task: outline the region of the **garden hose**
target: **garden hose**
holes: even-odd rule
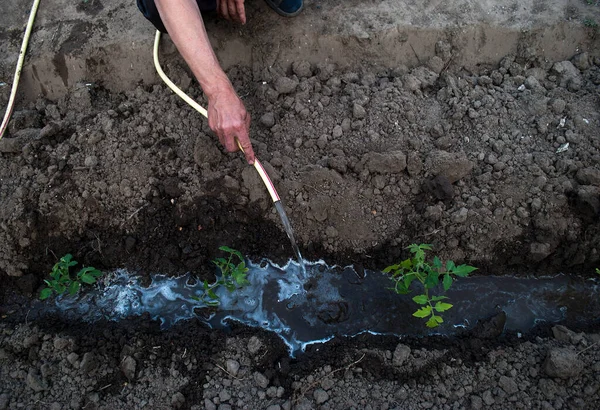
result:
[[[157,30],[156,32],[153,53],[155,67],[159,75],[169,88],[174,92],[192,107],[205,117],[208,118],[207,111],[172,82],[165,74],[160,65],[158,55],[158,51],[161,34],[161,32]],[[273,184],[266,171],[258,159],[259,158],[255,158],[254,164],[253,164],[261,179],[268,191],[274,204],[281,200]],[[242,152],[244,151],[238,140],[236,139],[238,146]]]
[[[8,103],[2,123],[0,127],[0,138],[1,140],[7,128],[13,109],[17,90],[23,64],[25,55],[32,29],[40,0],[34,0],[30,13],[25,33],[18,60],[14,78]]]

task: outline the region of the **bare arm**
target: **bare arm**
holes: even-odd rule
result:
[[[250,117],[226,75],[221,68],[209,41],[199,9],[194,0],[156,0],[155,3],[168,33],[200,84],[208,99],[208,118],[210,127],[215,133],[228,152],[238,151],[236,137],[245,151],[246,158],[249,163],[254,163],[254,155],[249,137],[249,131]]]

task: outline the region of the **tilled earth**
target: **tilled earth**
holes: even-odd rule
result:
[[[228,72],[254,118],[252,133],[255,149],[281,194],[305,257],[381,268],[403,256],[405,246],[414,242],[432,243],[441,257],[478,266],[483,274],[575,272],[589,276],[600,263],[600,58],[583,53],[563,62],[549,62],[523,49],[519,56],[508,56],[496,67],[480,67],[474,72],[452,67],[454,50],[442,41],[435,46],[437,55],[421,67],[338,69],[332,65],[295,62],[289,70],[240,67]],[[462,339],[408,341],[406,347],[393,338],[362,337],[314,347],[298,360],[288,360],[285,348],[275,336],[243,328],[226,335],[190,322],[166,333],[147,320],[95,326],[22,321],[2,323],[0,408],[158,408],[199,406],[209,408],[290,408],[399,408],[524,407],[545,408],[598,407],[598,373],[596,335],[543,331],[540,338],[485,339],[473,334]],[[18,309],[16,293],[35,298],[43,278],[59,256],[72,252],[80,262],[102,268],[127,267],[144,275],[155,272],[175,274],[191,271],[206,279],[213,275],[210,263],[219,245],[230,245],[252,258],[288,259],[293,253],[257,174],[238,154],[224,154],[207,127],[206,121],[163,86],[143,87],[121,94],[109,94],[96,84],[84,83],[61,101],[40,100],[15,112],[7,137],[0,141],[0,269],[6,320]],[[165,68],[174,81],[203,102],[188,72],[175,62]]]

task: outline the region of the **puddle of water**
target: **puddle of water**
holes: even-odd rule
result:
[[[452,334],[459,327],[472,327],[478,320],[504,311],[507,317],[506,330],[525,332],[541,322],[554,323],[564,321],[571,325],[590,323],[598,317],[600,312],[599,283],[594,280],[585,280],[562,275],[544,278],[476,277],[457,280],[447,294],[455,307],[444,313],[444,323],[436,329],[426,329],[423,320],[411,316],[417,307],[411,299],[412,295],[398,295],[389,289],[392,283],[386,274],[368,270],[361,278],[352,267],[330,267],[322,262],[306,262],[306,276],[301,275],[302,266],[291,261],[283,268],[269,261],[264,261],[259,264],[248,263],[249,286],[231,293],[222,288],[217,292],[221,301],[221,307],[205,320],[213,328],[225,327],[228,318],[276,332],[289,347],[292,354],[305,348],[308,344],[326,341],[337,335],[353,336],[365,332],[384,334],[422,336],[432,334]],[[202,292],[202,284],[188,274],[177,278],[155,275],[149,287],[143,287],[138,279],[122,269],[112,273],[98,288],[77,297],[59,297],[51,309],[71,319],[80,318],[89,321],[104,319],[115,320],[147,312],[167,327],[180,320],[198,317],[203,304],[196,299]]]

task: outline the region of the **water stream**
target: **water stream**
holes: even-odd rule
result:
[[[309,344],[327,341],[336,335],[355,335],[365,332],[385,334],[421,336],[431,334],[452,334],[460,327],[471,327],[481,320],[504,310],[507,318],[505,329],[526,332],[539,323],[565,322],[569,325],[588,324],[600,317],[600,290],[598,282],[564,275],[542,278],[523,278],[482,276],[457,280],[447,294],[455,307],[444,313],[444,324],[436,329],[425,328],[423,320],[411,315],[417,309],[410,295],[398,295],[389,289],[391,282],[385,274],[375,271],[366,271],[362,277],[351,267],[328,266],[323,262],[306,262],[306,276],[302,276],[302,266],[292,260],[284,267],[266,260],[257,265],[248,261],[250,285],[231,294],[223,288],[218,291],[221,305],[217,311],[210,314],[196,298],[202,291],[202,285],[189,274],[176,278],[154,275],[149,286],[143,287],[139,278],[123,270],[114,271],[95,289],[75,297],[58,297],[53,305],[44,304],[46,309],[73,319],[82,319],[93,322],[101,319],[116,320],[147,312],[166,328],[181,320],[198,317],[214,328],[226,327],[229,319],[276,332],[289,347],[292,354],[303,349]]]
[[[283,225],[287,235],[290,240],[296,259],[300,266],[302,276],[305,277],[306,275],[306,269],[303,258],[301,254],[298,246],[295,239],[293,229],[284,208],[283,204],[280,199],[274,203],[276,209],[280,216]]]

